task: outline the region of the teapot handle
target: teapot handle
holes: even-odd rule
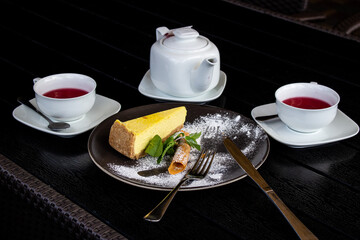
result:
[[[40,80],[42,79],[38,77],[36,78],[34,78],[33,81],[34,84]]]
[[[176,30],[174,29],[170,30],[166,27],[158,27],[156,30],[156,39],[157,41],[164,37],[167,33],[168,34],[172,33],[173,30]],[[181,27],[184,28],[192,28],[192,24],[191,26]],[[177,28],[180,29],[182,28]]]
[[[156,30],[156,40],[158,40],[164,37],[164,35],[170,32],[170,30],[166,27],[158,27]]]

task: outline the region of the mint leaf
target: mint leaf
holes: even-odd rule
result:
[[[166,154],[169,155],[174,155],[175,151],[175,144],[176,146],[175,142],[173,145],[165,148],[164,151],[164,153],[166,149]]]
[[[157,161],[158,165],[162,160],[167,152],[170,152],[170,149],[173,153],[174,152],[176,151],[173,149],[174,144],[175,146],[175,141],[172,141],[168,142],[168,143],[164,149],[161,155],[158,157]]]
[[[163,143],[161,138],[159,135],[155,135],[150,141],[146,149],[145,148],[145,152],[151,156],[159,158],[157,160],[158,165],[161,162],[166,154],[171,155],[175,154],[175,149],[178,141],[183,138],[190,146],[195,148],[200,151],[201,149],[200,145],[198,144],[197,143],[196,139],[200,137],[201,133],[202,132],[189,134],[189,136],[185,136],[184,132],[179,132],[181,133],[175,134],[171,136]]]
[[[185,139],[188,144],[192,147],[195,148],[200,151],[201,149],[200,145],[197,143],[196,139],[200,137],[201,136],[201,132],[197,132],[199,133],[193,133],[188,135],[190,136],[185,136]]]
[[[191,139],[196,139],[200,137],[201,136],[201,132],[197,132],[199,133],[193,133],[189,134],[189,137],[193,138]]]
[[[174,139],[174,135],[171,136],[165,140],[164,144],[165,148],[169,143],[174,141],[175,137]]]
[[[195,148],[200,151],[201,149],[200,145],[197,143],[196,139],[189,137],[191,136],[186,136],[185,139],[187,143],[188,144],[192,147]]]
[[[174,137],[174,135],[171,136],[167,139],[166,140],[164,143],[163,152],[165,152],[165,154],[172,155],[176,152],[175,151],[174,147],[176,143],[176,141]]]
[[[156,157],[162,156],[161,155],[163,151],[163,145],[161,137],[159,135],[155,135],[151,141],[150,139],[150,141],[145,151],[145,152],[151,156]]]

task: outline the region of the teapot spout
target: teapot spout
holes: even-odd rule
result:
[[[216,58],[207,58],[202,61],[202,62],[199,67],[195,70],[193,72],[191,75],[191,86],[194,91],[199,92],[203,92],[207,90],[210,86],[213,80],[213,72],[214,68],[218,63],[218,59]]]

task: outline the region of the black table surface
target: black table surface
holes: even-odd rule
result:
[[[293,82],[317,82],[335,89],[341,97],[339,108],[356,122],[360,122],[359,104],[360,100],[360,43],[280,19],[221,1],[190,0],[144,1],[114,0],[110,1],[68,0],[40,1],[2,0],[0,4],[1,28],[0,60],[1,64],[1,95],[0,154],[13,163],[106,225],[125,238],[136,239],[297,239],[296,234],[277,209],[249,177],[225,186],[204,190],[178,193],[163,219],[157,223],[143,221],[143,216],[165,196],[166,192],[145,189],[129,185],[112,178],[100,170],[91,160],[86,146],[91,130],[71,138],[63,138],[38,131],[15,120],[11,112],[19,105],[16,100],[21,95],[32,95],[32,79],[57,73],[74,72],[90,76],[97,81],[97,93],[115,100],[121,104],[121,111],[135,107],[158,102],[141,94],[138,90],[138,85],[149,67],[150,47],[155,41],[155,28],[162,26],[173,28],[192,25],[200,34],[209,38],[219,49],[221,56],[221,70],[227,74],[227,84],[222,96],[206,104],[232,110],[250,118],[251,110],[256,106],[274,102],[274,91],[282,85]],[[360,136],[321,146],[301,149],[291,148],[270,138],[270,154],[259,171],[276,193],[311,231],[321,239],[358,239],[360,235]],[[96,225],[91,229],[96,233]]]

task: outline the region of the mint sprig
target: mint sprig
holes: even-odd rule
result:
[[[195,148],[200,151],[201,149],[200,145],[197,143],[196,139],[200,137],[201,136],[201,132],[189,134],[189,136],[185,136],[185,134],[181,132],[182,133],[175,134],[171,136],[163,143],[162,144],[161,138],[159,135],[155,135],[150,141],[146,149],[145,148],[145,152],[151,156],[159,158],[157,160],[158,165],[160,163],[166,154],[171,155],[175,153],[176,148],[179,143],[180,139],[184,139],[186,142],[191,147]]]
[[[159,135],[155,135],[151,141],[149,143],[145,151],[148,154],[155,157],[159,157],[162,154],[163,150],[163,145],[161,137]]]
[[[201,132],[197,133],[189,134],[189,136],[185,136],[185,139],[188,144],[192,147],[195,148],[200,151],[201,149],[200,145],[197,143],[196,139],[200,137],[201,136]]]

